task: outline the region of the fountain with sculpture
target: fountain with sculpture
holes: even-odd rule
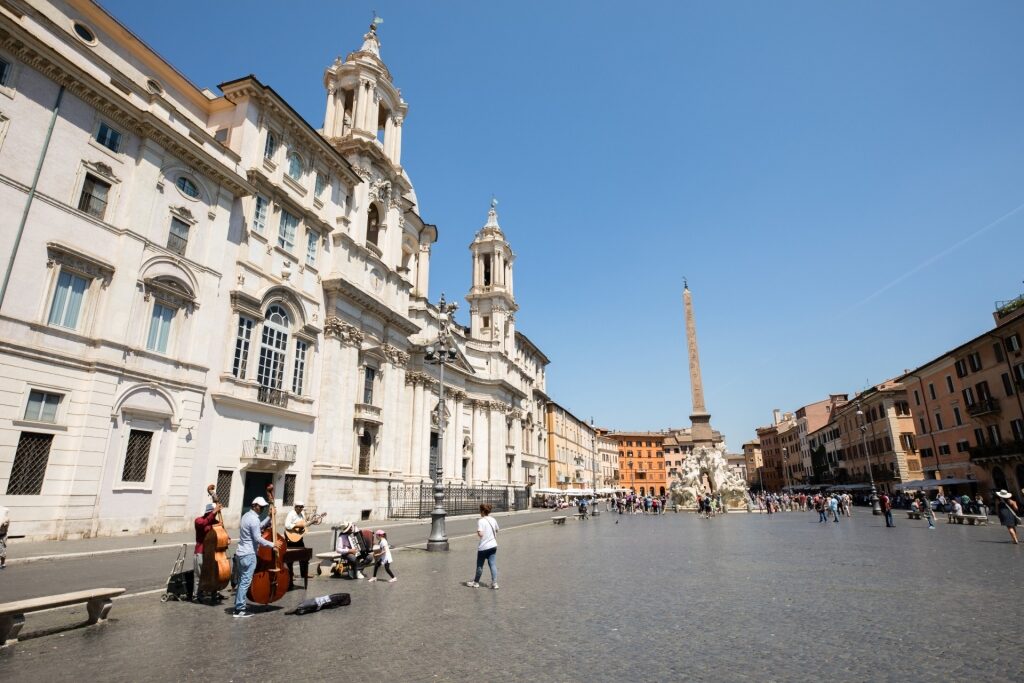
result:
[[[686,508],[695,508],[697,495],[720,494],[724,506],[728,509],[746,509],[748,505],[747,485],[740,476],[729,468],[720,450],[698,445],[684,460],[676,480],[670,486],[669,493],[673,504]]]

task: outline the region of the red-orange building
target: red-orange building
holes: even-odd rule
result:
[[[619,477],[618,485],[641,495],[662,495],[667,493],[667,475],[663,445],[665,434],[657,432],[614,432],[607,435],[618,443]]]

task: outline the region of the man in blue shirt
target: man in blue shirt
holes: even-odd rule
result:
[[[242,618],[253,616],[246,609],[246,596],[252,581],[256,566],[256,546],[260,545],[272,548],[276,551],[272,542],[268,541],[262,537],[262,529],[268,527],[271,520],[270,515],[261,522],[260,517],[263,508],[267,506],[267,501],[262,497],[258,497],[253,500],[249,511],[242,516],[240,526],[239,542],[234,556],[240,578],[236,589],[234,618]]]

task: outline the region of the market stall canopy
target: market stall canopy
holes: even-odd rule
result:
[[[894,488],[898,490],[919,490],[934,489],[943,486],[949,486],[965,484],[979,484],[978,480],[961,478],[948,478],[944,479],[927,479],[904,482],[896,485]]]

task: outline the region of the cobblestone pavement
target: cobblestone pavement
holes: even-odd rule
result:
[[[1011,546],[1002,527],[940,526],[930,533],[922,522],[899,519],[894,530],[860,509],[852,520],[818,525],[814,512],[770,516],[734,514],[707,521],[688,514],[653,517],[610,515],[557,527],[546,523],[510,528],[499,534],[500,591],[462,587],[474,568],[475,542],[469,538],[454,540],[449,554],[397,551],[395,584],[319,579],[253,618],[233,621],[223,609],[183,603],[161,604],[154,595],[118,600],[107,624],[30,638],[0,652],[0,679],[14,681],[72,681],[85,674],[110,681],[368,679],[387,681],[817,680],[862,681],[964,679],[987,681],[1021,680],[1024,673],[1019,638],[1012,632],[1019,619],[1024,546]],[[305,597],[340,591],[353,594],[350,607],[299,617],[282,612]],[[81,608],[28,617],[27,630],[82,618]]]

